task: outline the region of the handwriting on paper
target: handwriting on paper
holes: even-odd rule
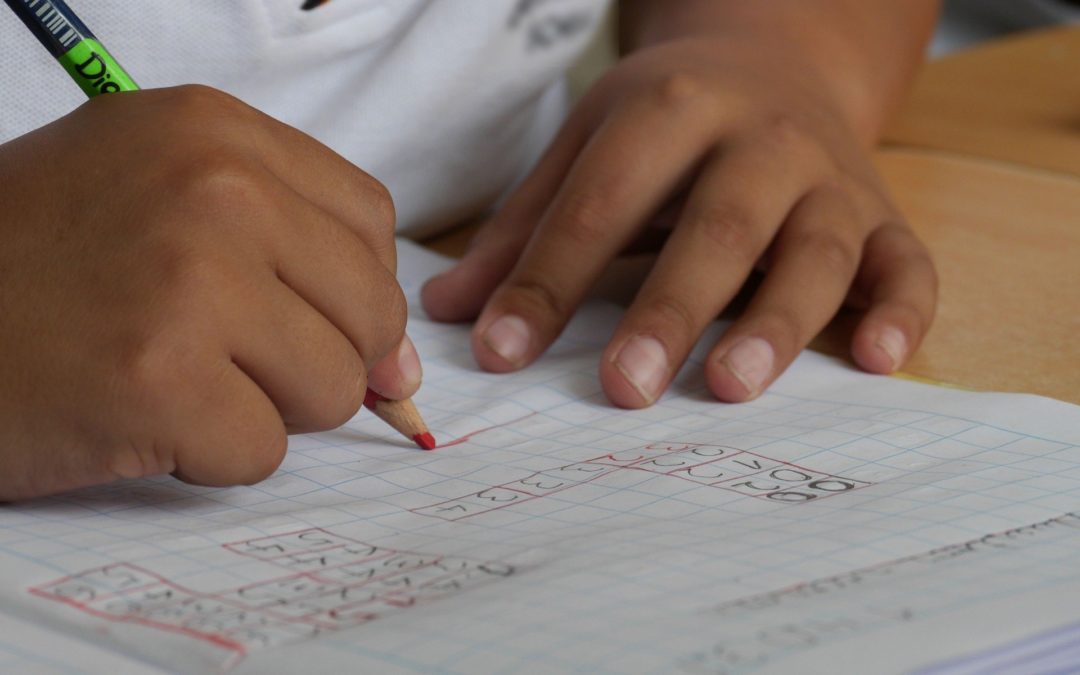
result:
[[[205,641],[243,655],[253,649],[271,647],[314,637],[328,631],[359,625],[430,600],[442,598],[515,573],[510,565],[451,556],[398,550],[364,543],[319,528],[226,544],[225,549],[269,564],[269,569],[284,572],[250,584],[209,593],[192,590],[139,566],[123,563],[92,569],[32,588],[30,592],[40,597],[58,601],[105,620],[135,623]]]
[[[823,473],[754,453],[720,445],[692,444],[660,442],[629,450],[614,453],[536,473],[519,480],[491,487],[466,496],[415,509],[414,513],[455,521],[550,495],[600,479],[617,471],[628,470],[648,472],[775,502],[791,504],[802,503],[851,491],[871,485],[866,482]]]
[[[694,674],[727,675],[750,672],[827,644],[980,603],[992,594],[991,589],[1009,588],[1015,592],[1024,587],[1047,583],[1052,580],[1026,574],[1031,561],[1047,551],[1053,558],[1076,547],[1076,535],[1080,528],[1080,514],[1069,514],[877,565],[719,604],[703,613],[703,620],[723,622],[724,629],[710,648],[684,657],[680,669]],[[978,583],[972,583],[975,562],[979,564]],[[898,586],[907,590],[902,595],[895,592]],[[1070,569],[1060,573],[1074,576]]]

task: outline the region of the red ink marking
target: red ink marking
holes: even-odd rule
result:
[[[427,432],[413,436],[413,440],[421,449],[428,451],[434,450],[437,446],[436,442],[432,434]]]
[[[438,449],[450,447],[462,444],[478,435],[495,429],[511,425],[539,414],[534,412],[506,423],[496,425],[475,431],[457,439],[435,446],[434,449]]]
[[[387,399],[369,388],[367,389],[363,405],[370,410],[375,410],[376,404]]]

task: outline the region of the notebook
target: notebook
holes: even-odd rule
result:
[[[594,673],[971,672],[1044,660],[1050,647],[1061,664],[1080,617],[1080,407],[1031,396],[966,392],[860,373],[840,360],[806,352],[765,395],[750,404],[722,405],[709,397],[699,368],[708,338],[666,395],[651,409],[625,412],[607,404],[596,376],[597,360],[620,312],[596,300],[581,311],[549,354],[523,372],[502,376],[478,372],[470,356],[467,326],[432,324],[413,303],[409,331],[425,363],[425,384],[415,400],[442,447],[424,453],[364,411],[336,431],[293,437],[281,470],[260,485],[222,489],[191,487],[167,477],[130,481],[0,508],[0,672],[453,673],[582,672]],[[400,278],[409,297],[448,261],[402,241]]]

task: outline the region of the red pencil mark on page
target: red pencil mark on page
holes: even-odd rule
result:
[[[209,592],[184,586],[141,566],[124,562],[94,568],[27,589],[34,596],[64,604],[104,621],[138,625],[209,643],[226,650],[220,671],[229,670],[252,651],[305,641],[333,631],[349,629],[513,575],[515,566],[504,562],[388,548],[349,538],[320,528],[307,529],[223,544],[222,549],[263,563],[251,570],[246,584]]]
[[[459,438],[436,446],[435,449],[439,449],[459,445],[464,443],[476,436],[480,434],[500,428],[508,426],[532,417],[538,414],[536,411],[529,414],[506,423],[496,425],[475,431]]]

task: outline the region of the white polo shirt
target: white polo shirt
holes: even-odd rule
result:
[[[561,77],[591,36],[608,0],[333,0],[309,12],[301,9],[304,0],[139,0],[132,2],[69,0],[70,4],[144,89],[197,82],[225,90],[267,113],[316,137],[386,184],[394,195],[401,233],[418,237],[482,212],[528,169],[558,128],[566,108]],[[0,8],[0,49],[5,65],[0,81],[9,94],[0,99],[0,141],[9,140],[69,112],[86,99],[78,88],[7,8]]]

